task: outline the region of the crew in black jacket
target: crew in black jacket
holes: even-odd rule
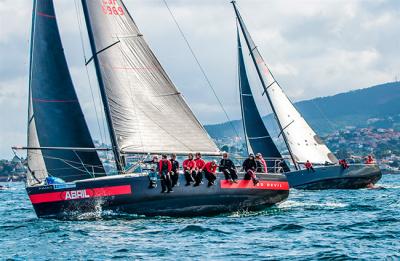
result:
[[[237,179],[238,179],[236,168],[232,160],[228,158],[228,153],[224,152],[223,154],[223,158],[221,159],[219,167],[219,171],[223,173],[225,175],[225,179],[228,181],[235,183],[237,183]]]
[[[254,154],[251,153],[247,159],[243,162],[243,169],[246,173],[244,177],[245,180],[252,180],[254,185],[258,184],[259,182],[257,178],[256,177],[257,164],[255,159]]]
[[[172,166],[171,177],[172,183],[172,187],[176,186],[178,184],[179,176],[179,163],[176,159],[176,154],[172,154],[171,157],[170,162],[171,160]]]

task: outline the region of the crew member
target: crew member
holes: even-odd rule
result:
[[[180,169],[179,163],[176,159],[176,154],[172,154],[171,157],[170,162],[171,160],[172,169],[170,173],[171,173],[171,177],[172,187],[178,185],[179,177],[179,167]]]
[[[217,163],[214,159],[213,161],[209,162],[206,163],[204,167],[205,176],[208,181],[208,187],[209,187],[215,184],[214,183],[217,177],[216,178]]]
[[[195,167],[196,173],[194,179],[195,179],[195,183],[194,186],[199,186],[202,181],[203,177],[204,168],[206,163],[205,162],[202,158],[201,153],[197,152],[195,155],[196,158],[195,159],[196,169]]]
[[[308,159],[305,164],[304,164],[308,172],[313,171],[311,172],[315,172],[315,171],[312,164]]]
[[[370,155],[369,154],[366,158],[366,159],[365,163],[368,164],[374,164],[375,162],[372,156]]]
[[[188,157],[183,163],[184,174],[186,181],[186,186],[189,186],[190,184],[190,183],[195,181],[194,178],[196,175],[196,164],[194,160],[193,159],[193,154],[191,153],[189,153]]]
[[[149,181],[149,188],[156,188],[157,186],[157,180],[158,164],[159,162],[157,154],[156,156],[155,154],[151,160],[143,161],[144,164],[149,164],[151,167],[147,170],[151,170],[150,171],[148,175]]]
[[[172,165],[170,161],[170,160],[167,159],[167,155],[162,155],[162,159],[159,161],[159,165],[158,170],[159,168],[159,174],[161,179],[162,193],[168,192],[167,193],[173,192],[172,187],[170,175],[170,173],[172,169]]]
[[[236,168],[232,160],[228,158],[228,153],[224,152],[223,154],[223,158],[221,159],[219,167],[219,171],[223,173],[225,177],[226,180],[232,183],[237,183],[237,179],[238,179]]]
[[[243,162],[242,166],[244,171],[246,172],[244,178],[246,180],[252,180],[254,185],[258,184],[259,182],[256,176],[257,164],[253,153],[251,153],[247,159]]]
[[[266,163],[261,154],[262,153],[257,153],[256,156],[256,161],[257,167],[256,172],[259,173],[267,173],[267,167]]]
[[[341,165],[343,169],[345,169],[349,168],[349,166],[346,160],[345,159],[341,159],[340,161],[339,159],[339,165]]]

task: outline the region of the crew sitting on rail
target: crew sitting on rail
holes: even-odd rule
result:
[[[257,153],[256,156],[257,169],[256,172],[259,173],[267,173],[267,166],[265,160],[263,158],[261,153]]]
[[[206,163],[205,162],[201,157],[201,153],[197,152],[195,155],[195,162],[196,168],[195,166],[196,173],[194,179],[195,179],[195,183],[194,186],[199,186],[201,183],[203,178],[203,174],[204,168]]]
[[[156,188],[157,186],[157,181],[158,163],[158,156],[156,155],[154,155],[152,159],[153,160],[143,161],[144,164],[151,164],[151,171],[148,175],[149,181],[149,188]]]
[[[343,169],[345,169],[349,168],[349,166],[346,160],[345,159],[341,159],[340,161],[339,159],[339,165],[341,165]]]
[[[369,154],[366,158],[365,163],[368,164],[374,164],[375,162],[372,156],[370,155]]]
[[[186,186],[189,186],[191,182],[195,182],[194,178],[196,174],[196,164],[194,160],[193,159],[193,154],[191,153],[188,154],[188,159],[186,159],[183,163],[184,174],[186,181]]]
[[[305,164],[304,164],[308,172],[313,171],[311,172],[315,172],[314,167],[313,169],[313,165],[308,159]]]
[[[172,167],[172,169],[170,173],[171,177],[172,187],[173,187],[180,184],[178,184],[179,178],[179,167],[180,169],[179,163],[176,159],[176,154],[172,154],[170,160]]]
[[[216,176],[217,164],[216,160],[212,160],[214,161],[208,162],[206,163],[204,167],[205,176],[208,181],[208,187],[213,186],[216,179],[218,177]]]
[[[223,173],[225,177],[226,180],[232,183],[237,183],[237,179],[238,179],[236,168],[232,160],[228,158],[228,153],[224,152],[223,154],[223,158],[221,159],[219,167],[219,171]]]
[[[162,189],[161,193],[165,193],[166,192],[168,193],[173,192],[172,187],[170,173],[172,169],[172,165],[170,160],[167,159],[167,155],[162,155],[162,159],[159,161],[159,165],[158,170],[159,168],[159,173],[161,180],[161,185]]]
[[[257,164],[253,154],[251,153],[247,159],[243,162],[242,166],[244,171],[246,172],[244,178],[246,180],[252,180],[254,185],[258,184],[259,182],[256,176]]]

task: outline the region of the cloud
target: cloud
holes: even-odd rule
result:
[[[400,29],[400,1],[394,0],[301,0],[297,1],[289,0],[243,0],[238,2],[242,14],[255,41],[276,77],[291,99],[295,101],[351,90],[393,80],[399,73],[400,61],[397,57],[400,40],[397,36]],[[231,118],[240,118],[237,84],[236,43],[236,30],[234,14],[228,0],[200,0],[196,1],[168,0],[170,6],[191,44]],[[224,115],[161,0],[125,0],[126,4],[146,39],[178,88],[183,94],[195,113],[204,124],[225,121]],[[29,46],[31,3],[24,0],[1,0],[0,11],[0,24],[4,25],[0,31],[0,122],[15,122],[15,126],[2,126],[0,133],[0,158],[9,155],[8,146],[25,142],[26,102]],[[66,55],[81,104],[94,137],[100,137],[89,84],[85,69],[75,5],[81,1],[59,0],[55,3]],[[99,113],[100,105],[93,69],[89,68],[90,77]],[[254,70],[249,68],[250,77],[256,93],[260,95],[260,88]],[[257,97],[262,113],[268,112],[265,97]],[[81,28],[85,40],[86,58],[90,55],[85,28]]]

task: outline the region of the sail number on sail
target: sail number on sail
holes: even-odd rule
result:
[[[120,6],[119,5],[117,0],[103,0],[102,3],[102,9],[104,14],[109,15],[117,15],[121,16],[125,14],[124,11],[124,9]]]

